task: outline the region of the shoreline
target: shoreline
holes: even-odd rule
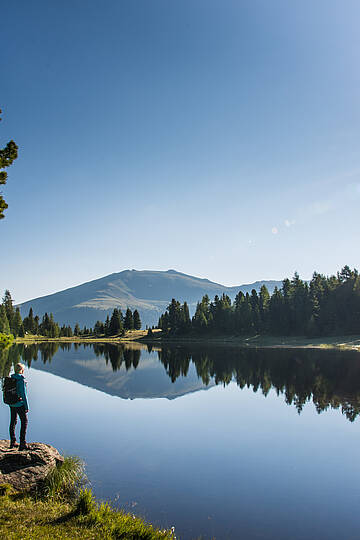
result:
[[[47,343],[67,343],[90,344],[94,343],[115,344],[137,344],[162,346],[163,345],[186,345],[190,344],[219,345],[243,348],[274,348],[305,349],[303,348],[313,349],[360,350],[360,335],[338,336],[311,338],[299,336],[290,337],[288,336],[264,336],[260,335],[250,336],[226,336],[222,335],[211,337],[191,337],[170,337],[156,336],[160,331],[155,331],[152,337],[148,336],[146,331],[137,331],[126,336],[118,337],[92,337],[50,338],[42,336],[32,336],[14,339],[14,344],[26,344],[24,345]]]
[[[113,538],[131,538],[141,540],[176,540],[174,527],[159,528],[138,515],[116,508],[110,503],[97,498],[89,486],[89,482],[84,471],[84,462],[76,456],[62,456],[55,447],[44,443],[30,443],[25,455],[16,449],[9,449],[10,441],[3,438],[0,451],[2,483],[0,485],[0,531],[5,539],[32,539],[36,538],[70,540],[76,539],[81,540]],[[8,466],[12,467],[10,474]]]
[[[219,345],[232,347],[245,348],[278,349],[276,348],[291,349],[322,349],[345,350],[353,350],[360,351],[360,335],[322,337],[310,339],[310,338],[298,336],[294,337],[282,336],[266,336],[256,335],[254,336],[215,336],[212,338],[207,337],[171,338],[144,338],[138,341],[145,344],[161,345],[172,344],[176,345],[199,344],[219,346]]]

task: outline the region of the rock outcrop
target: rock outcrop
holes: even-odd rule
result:
[[[10,440],[0,440],[0,484],[7,483],[14,487],[18,491],[29,491],[33,490],[40,485],[50,471],[59,464],[65,460],[55,448],[49,445],[41,443],[32,443],[28,444],[29,449],[21,452],[16,448],[10,449]]]

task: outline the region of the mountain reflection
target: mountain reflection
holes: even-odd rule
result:
[[[98,344],[42,343],[29,345],[16,345],[7,349],[0,350],[0,367],[2,376],[7,375],[14,364],[22,360],[30,367],[32,363],[40,360],[45,364],[50,364],[56,353],[89,348],[97,359],[103,358],[106,365],[111,365],[112,372],[135,370],[141,363],[142,354],[157,353],[159,361],[172,383],[181,377],[186,378],[192,364],[199,378],[205,386],[222,384],[226,386],[233,380],[241,389],[246,386],[256,392],[260,391],[266,396],[272,388],[279,395],[283,395],[287,404],[295,406],[299,414],[306,403],[312,401],[319,413],[329,408],[340,409],[349,421],[353,422],[360,412],[360,357],[358,351],[344,351],[313,349],[243,349],[227,347],[181,346],[167,346],[155,349],[138,344]]]

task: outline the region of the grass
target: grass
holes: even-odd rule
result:
[[[360,351],[360,335],[349,336],[316,337],[312,338],[304,336],[281,336],[259,335],[229,335],[197,336],[193,335],[185,336],[164,336],[161,330],[155,328],[151,337],[147,335],[147,330],[137,330],[127,331],[125,336],[109,337],[101,337],[87,336],[67,338],[50,338],[42,336],[35,336],[29,335],[22,338],[16,338],[15,342],[27,344],[45,342],[90,343],[125,343],[129,344],[138,342],[145,344],[150,343],[161,347],[162,344],[182,344],[201,343],[215,345],[227,345],[235,347],[286,348],[322,348],[350,350],[356,350]]]
[[[164,336],[161,330],[155,328],[151,337],[147,335],[147,330],[135,330],[127,331],[125,336],[108,337],[100,336],[102,337],[87,336],[67,338],[50,338],[42,336],[36,336],[28,335],[23,338],[16,338],[15,342],[27,344],[40,342],[97,343],[137,343],[151,343],[159,346],[163,343],[172,343],[185,344],[198,343],[226,345],[245,347],[278,348],[276,347],[291,348],[331,348],[360,350],[360,335],[355,335],[323,337],[289,336],[251,335],[221,335],[197,336],[193,335],[185,336]]]
[[[7,484],[0,485],[0,537],[9,540],[28,540],[77,539],[90,540],[94,539],[159,540],[175,540],[174,529],[159,530],[134,515],[113,509],[108,503],[97,503],[91,490],[82,488],[86,480],[83,462],[77,457],[67,457],[64,462],[50,473],[41,487],[35,494],[20,494]]]
[[[55,498],[59,500],[69,501],[74,500],[79,493],[81,488],[87,483],[84,467],[84,463],[78,456],[68,456],[64,458],[64,462],[52,469],[45,479],[43,483],[40,487],[36,495],[44,499],[49,498]]]
[[[89,335],[91,336],[80,336],[52,338],[44,336],[27,334],[25,337],[17,337],[15,340],[16,343],[21,343],[28,344],[42,342],[47,342],[90,343],[121,343],[132,342],[143,338],[147,336],[147,330],[127,330],[123,336],[116,336],[110,337]],[[161,330],[157,329],[153,330],[154,334],[161,332]]]
[[[134,540],[141,539],[151,540],[162,539],[175,539],[174,530],[157,530],[140,519],[131,514],[127,514],[120,511],[115,511],[106,503],[97,504],[90,489],[86,489],[81,492],[76,505],[75,514],[78,518],[79,522],[93,528],[100,528],[104,537],[109,538]]]

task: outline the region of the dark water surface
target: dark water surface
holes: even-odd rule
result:
[[[40,346],[15,346],[0,354],[0,364],[3,374],[7,374],[13,362],[21,360],[30,367],[26,372],[30,404],[28,441],[48,442],[64,453],[80,455],[86,462],[88,474],[95,494],[162,527],[175,526],[178,537],[185,539],[195,538],[288,540],[313,539],[360,539],[360,468],[358,454],[360,443],[358,416],[360,409],[360,353],[319,350],[262,350],[196,346],[153,349],[135,345],[128,347],[109,345],[84,346],[44,344]],[[8,407],[2,405],[0,412],[2,431],[1,438],[8,438]]]

